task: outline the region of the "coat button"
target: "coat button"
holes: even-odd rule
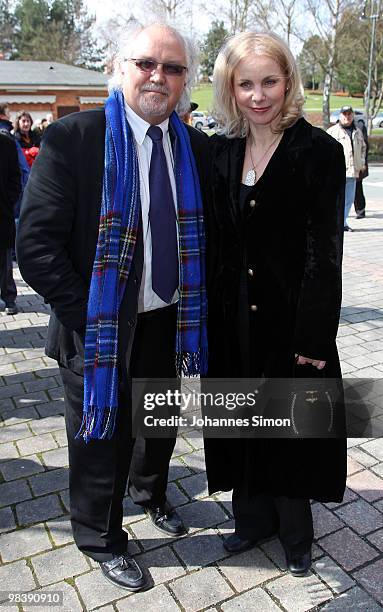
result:
[[[250,200],[249,204],[251,208],[254,208],[256,205],[256,201],[254,200]]]
[[[250,306],[251,311],[256,312],[258,309],[257,305],[254,304]]]
[[[248,270],[248,275],[252,277],[254,276],[254,270],[250,268]]]

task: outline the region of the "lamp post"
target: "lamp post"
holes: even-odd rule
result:
[[[376,27],[380,12],[380,0],[371,0],[370,5],[370,15],[366,16],[366,2],[364,11],[363,12],[363,18],[371,19],[372,24],[371,27],[370,52],[369,56],[368,77],[365,98],[365,114],[366,116],[368,135],[371,131],[370,108],[370,102],[372,82],[372,76],[374,55],[376,34]]]

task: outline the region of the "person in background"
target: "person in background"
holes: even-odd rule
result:
[[[17,115],[14,127],[14,135],[21,147],[28,163],[29,167],[31,167],[39,151],[41,138],[37,130],[32,130],[33,120],[32,116],[27,111],[22,111]]]
[[[39,125],[37,129],[40,137],[42,139],[43,136],[45,131],[49,124],[47,118],[42,118]]]
[[[16,146],[20,171],[21,189],[19,196],[14,208],[14,212],[16,227],[17,228],[18,221],[23,193],[29,177],[30,172],[30,168],[19,142],[12,134],[13,126],[10,117],[10,113],[8,105],[0,105],[0,131],[12,139]],[[9,268],[8,274],[9,276],[13,275],[12,266],[12,260],[16,260],[14,248],[12,246],[11,257],[7,257]]]
[[[15,240],[15,231],[14,208],[19,196],[21,189],[19,164],[16,145],[13,139],[0,131],[0,290],[1,298],[5,303],[5,310],[6,314],[13,315],[17,313],[16,301],[17,293],[12,271],[12,250]]]
[[[27,111],[22,111],[17,115],[14,127],[14,133],[15,137],[18,141],[23,149],[29,148],[33,146],[39,147],[40,143],[40,136],[36,131],[32,130],[33,120],[32,116]]]
[[[38,118],[40,119],[35,120],[32,126],[32,132],[34,132],[41,136],[41,129],[42,119]]]
[[[341,301],[341,276],[345,166],[342,147],[322,130],[311,125],[303,117],[303,89],[295,59],[283,40],[272,33],[243,32],[229,39],[220,51],[215,64],[213,81],[215,114],[220,132],[210,138],[212,165],[211,174],[212,210],[208,217],[208,290],[209,378],[291,379],[324,377],[338,379],[341,375],[336,343]],[[259,540],[278,534],[284,550],[288,569],[295,577],[304,576],[311,566],[311,549],[314,535],[310,499],[326,502],[342,500],[346,481],[346,439],[264,439],[205,439],[206,468],[210,494],[231,488],[236,531],[225,540],[224,547],[230,552],[242,552],[256,545]]]
[[[10,118],[10,113],[8,105],[0,105],[0,132],[2,132],[9,136],[16,144],[21,175],[21,192],[15,207],[15,217],[18,218],[19,214],[22,195],[28,179],[30,171],[30,168],[26,160],[25,156],[18,140],[12,135],[13,125]]]
[[[11,117],[9,107],[7,104],[0,104],[0,131],[10,135],[12,130],[13,130],[13,125],[11,121]]]
[[[344,216],[344,231],[354,231],[347,223],[349,214],[355,198],[356,182],[362,172],[366,172],[366,144],[361,130],[355,125],[353,108],[347,104],[340,109],[339,122],[327,129],[327,133],[337,140],[343,147],[346,166],[346,182],[345,193]]]
[[[197,109],[199,105],[198,104],[194,102],[190,102],[190,106],[188,111],[181,116],[183,117],[181,117],[184,122],[189,125],[192,125],[192,118],[191,113]]]
[[[360,219],[365,218],[366,214],[366,201],[365,196],[363,190],[363,180],[369,175],[368,164],[368,156],[369,146],[367,129],[365,124],[363,120],[360,119],[357,121],[357,125],[362,132],[366,146],[366,158],[365,169],[360,170],[359,176],[356,180],[356,188],[354,204],[355,211],[356,215],[356,219]]]

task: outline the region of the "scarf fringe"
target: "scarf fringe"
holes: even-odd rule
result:
[[[77,439],[82,438],[86,443],[93,439],[111,439],[114,432],[116,421],[117,411],[116,407],[106,408],[102,409],[93,405],[88,407],[88,411],[84,413],[81,425],[79,430],[75,437]]]
[[[187,377],[202,376],[207,373],[208,359],[208,352],[207,348],[201,348],[196,352],[185,352],[177,353],[176,358],[176,370],[179,377],[183,375]]]

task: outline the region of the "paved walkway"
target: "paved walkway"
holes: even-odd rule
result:
[[[13,317],[0,314],[0,588],[27,592],[60,591],[64,597],[64,605],[55,609],[73,612],[80,610],[188,611],[208,610],[276,612],[280,610],[295,612],[320,609],[325,611],[358,610],[369,612],[383,610],[383,439],[349,439],[348,489],[342,504],[313,504],[316,540],[312,573],[301,580],[286,573],[278,540],[271,540],[244,554],[229,556],[222,547],[222,539],[232,528],[230,494],[207,497],[201,438],[184,435],[178,440],[171,467],[169,498],[190,528],[189,535],[179,540],[162,537],[143,514],[126,499],[124,525],[131,535],[130,550],[150,574],[153,587],[145,593],[128,594],[103,580],[97,565],[77,551],[72,539],[68,516],[68,479],[66,438],[64,428],[62,388],[55,363],[44,356],[43,344],[49,313],[42,300],[27,287],[16,270],[20,313]],[[367,188],[369,196],[368,219],[350,222],[357,231],[345,235],[344,286],[344,305],[339,336],[339,346],[344,374],[351,377],[383,378],[383,198],[378,197],[383,172],[373,169]],[[40,606],[3,606],[4,610],[40,610]],[[383,403],[375,398],[377,416],[383,414]]]

